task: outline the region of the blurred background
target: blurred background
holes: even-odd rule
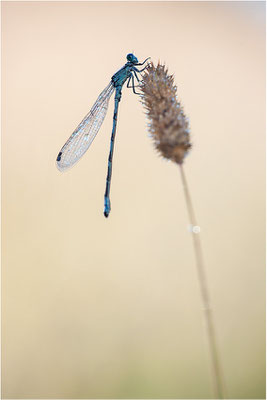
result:
[[[3,398],[212,398],[212,381],[208,345],[187,212],[178,167],[158,157],[147,133],[147,121],[138,97],[124,87],[119,111],[111,193],[112,209],[109,219],[103,217],[103,202],[114,100],[110,101],[109,112],[97,137],[88,152],[74,168],[63,174],[56,169],[55,160],[60,148],[90,108],[111,77],[126,61],[126,55],[133,51],[140,61],[150,56],[155,63],[161,59],[175,76],[179,97],[190,120],[193,148],[185,163],[185,169],[199,223],[228,398],[265,398],[265,33],[265,3],[256,2],[2,2],[2,214],[3,218],[2,315],[2,370]]]

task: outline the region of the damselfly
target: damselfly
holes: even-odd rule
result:
[[[140,73],[146,69],[146,67],[140,70],[136,66],[144,65],[148,58],[142,63],[139,63],[137,58],[132,54],[127,54],[127,63],[117,72],[113,75],[109,84],[100,94],[90,111],[81,122],[61,149],[56,160],[58,169],[63,172],[78,162],[85,152],[87,151],[99,130],[103,122],[107,112],[109,100],[115,90],[115,101],[113,119],[113,124],[108,162],[108,168],[106,182],[106,186],[104,198],[104,214],[107,218],[111,210],[110,195],[110,190],[112,170],[112,164],[114,145],[116,130],[119,101],[121,100],[122,88],[124,84],[128,79],[127,86],[128,88],[132,88],[134,93],[139,94],[135,91],[134,76],[139,83],[140,81],[137,74]],[[132,82],[132,86],[128,85]]]

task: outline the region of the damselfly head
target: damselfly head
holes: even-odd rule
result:
[[[132,63],[135,64],[139,63],[138,62],[138,61],[137,57],[133,54],[131,53],[127,55],[127,60]]]

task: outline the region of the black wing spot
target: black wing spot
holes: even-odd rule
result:
[[[61,160],[62,152],[60,152],[57,157],[56,161],[59,162]]]

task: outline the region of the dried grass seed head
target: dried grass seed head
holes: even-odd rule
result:
[[[172,160],[178,164],[182,164],[186,155],[191,147],[189,131],[189,123],[177,98],[177,88],[174,83],[173,75],[169,75],[166,66],[159,63],[156,67],[151,62],[148,66],[144,75],[141,87],[142,95],[142,102],[146,110],[147,116],[149,120],[149,131],[153,138],[156,148],[164,158]]]

